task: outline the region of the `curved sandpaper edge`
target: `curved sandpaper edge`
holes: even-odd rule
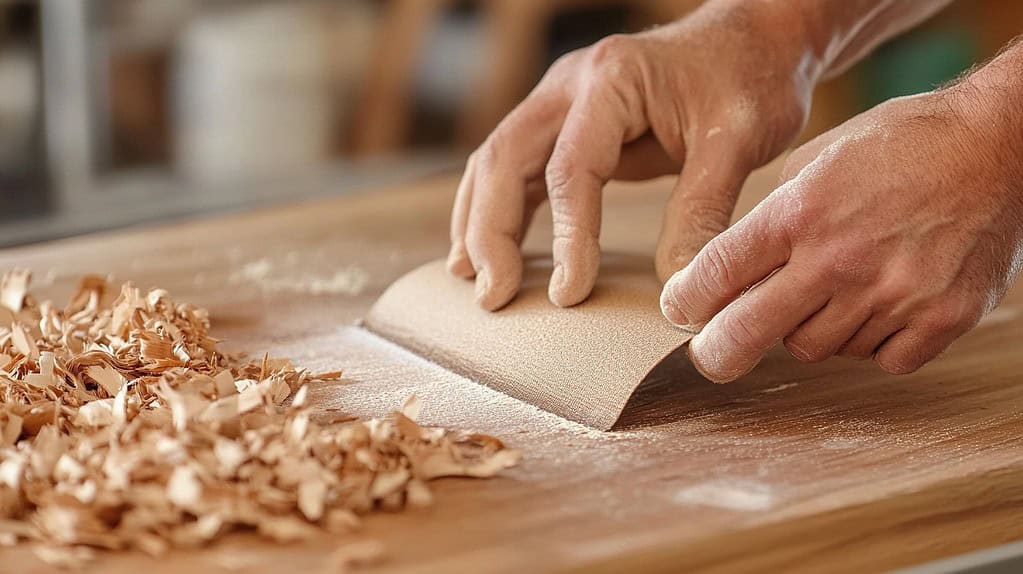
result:
[[[526,258],[523,285],[516,299],[498,313],[485,312],[475,304],[473,282],[450,276],[442,260],[430,262],[400,278],[385,291],[371,309],[363,323],[365,328],[461,375],[560,416],[604,431],[612,428],[636,389],[660,362],[689,340],[692,335],[671,326],[663,317],[658,306],[661,287],[649,258],[624,255],[605,255],[595,291],[585,303],[565,310],[552,305],[546,295],[551,269],[550,258]]]

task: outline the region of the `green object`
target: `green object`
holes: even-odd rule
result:
[[[864,62],[862,69],[862,85],[861,103],[864,110],[892,98],[931,90],[955,78],[974,64],[978,52],[976,42],[970,31],[965,28],[943,28],[918,31],[885,44]]]

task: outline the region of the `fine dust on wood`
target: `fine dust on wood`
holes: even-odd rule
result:
[[[773,353],[751,375],[730,385],[688,384],[671,404],[652,412],[662,424],[635,426],[623,432],[598,433],[508,405],[510,400],[350,327],[394,279],[446,252],[451,205],[457,176],[411,184],[382,193],[354,194],[287,207],[87,237],[0,251],[0,266],[60,270],[46,293],[53,298],[75,289],[69,278],[97,268],[148,285],[159,285],[210,310],[224,349],[262,349],[316,371],[345,367],[345,384],[311,384],[307,399],[313,420],[329,419],[333,407],[362,417],[384,416],[413,392],[422,400],[421,423],[497,433],[528,454],[525,462],[490,481],[446,480],[429,484],[436,502],[430,509],[363,515],[359,536],[384,542],[387,556],[372,572],[690,572],[844,572],[885,571],[1023,537],[1019,512],[1023,505],[1023,384],[1023,356],[1013,342],[1023,339],[1023,291],[1010,294],[1000,310],[922,371],[906,377],[887,377],[868,362],[838,360],[807,366]],[[106,553],[86,571],[107,574],[190,574],[318,572],[340,542],[322,538],[284,547],[242,535],[229,537],[208,548],[173,552],[159,560],[135,553]],[[608,185],[601,238],[606,249],[648,255],[656,248],[658,225],[672,181],[661,180],[643,184]],[[371,278],[362,294],[311,297],[227,280],[245,262],[270,257],[276,269],[298,252],[293,271],[323,277],[339,263],[364,269]],[[775,187],[785,158],[751,177],[739,203],[738,218]],[[19,574],[49,574],[23,546],[0,549],[0,565],[17,564]],[[550,248],[550,215],[542,210],[525,245],[533,252]],[[791,383],[799,386],[770,394],[758,392]]]

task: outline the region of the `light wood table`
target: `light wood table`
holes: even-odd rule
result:
[[[424,398],[426,422],[496,433],[526,453],[521,466],[494,480],[444,480],[434,483],[437,501],[429,510],[369,516],[361,536],[382,539],[389,550],[384,572],[616,572],[871,571],[908,565],[1023,538],[1023,298],[1017,293],[945,356],[911,377],[885,377],[870,363],[836,360],[808,367],[776,354],[743,381],[720,387],[698,379],[678,381],[689,388],[665,423],[603,435],[553,418],[422,361],[351,326],[390,282],[420,263],[444,255],[454,176],[407,186],[264,211],[79,238],[0,252],[0,268],[29,267],[49,283],[41,293],[65,298],[79,274],[99,272],[170,290],[175,296],[211,308],[215,329],[231,348],[291,356],[300,366],[346,368],[345,383],[317,388],[312,396],[321,406],[344,406],[362,415],[381,415],[413,391]],[[320,571],[327,553],[347,540],[316,540],[283,548],[242,535],[207,550],[176,552],[158,561],[140,555],[104,556],[91,571],[111,573],[299,572]],[[652,251],[667,181],[635,186],[612,186],[606,198],[605,244],[616,248]],[[0,551],[0,572],[47,572],[25,549]],[[744,209],[773,187],[777,164],[753,176],[743,200]],[[339,271],[367,280],[360,294],[346,294],[329,280]],[[540,218],[531,244],[540,248],[549,219]]]

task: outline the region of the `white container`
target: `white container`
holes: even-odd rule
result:
[[[0,48],[0,110],[0,170],[21,170],[30,160],[30,154],[33,150],[31,143],[33,137],[39,96],[37,87],[38,83],[38,64],[32,52],[27,49],[15,47]]]
[[[334,133],[334,105],[331,85],[330,18],[324,18],[326,9],[321,3],[283,2],[235,6],[228,11],[203,15],[187,27],[177,55],[174,78],[175,161],[180,172],[190,179],[218,183],[282,177],[295,174],[328,161]]]

